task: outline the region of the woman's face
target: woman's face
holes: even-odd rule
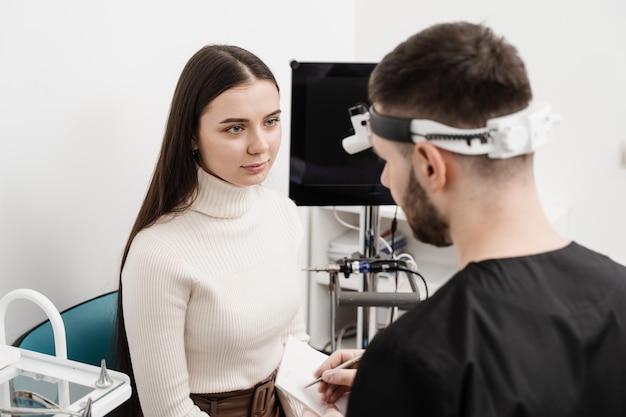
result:
[[[281,141],[280,106],[278,88],[269,80],[254,80],[250,83],[229,89],[218,96],[208,105],[200,119],[200,124],[197,135],[192,142],[192,149],[198,151],[198,162],[205,171],[230,183],[241,186],[255,185],[264,181],[276,157]]]

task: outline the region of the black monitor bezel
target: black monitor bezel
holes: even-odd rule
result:
[[[291,61],[292,70],[290,156],[290,169],[289,196],[298,206],[371,206],[396,205],[388,189],[381,184],[379,179],[383,164],[371,149],[352,155],[339,155],[338,152],[344,152],[340,145],[342,138],[350,135],[350,119],[348,108],[360,102],[367,102],[367,81],[371,72],[376,64],[364,62],[305,62]],[[312,167],[307,159],[307,142],[312,140],[307,133],[307,115],[310,120],[311,111],[326,111],[324,110],[307,108],[307,95],[315,83],[327,81],[331,79],[335,82],[344,78],[352,83],[359,83],[364,86],[357,97],[340,97],[344,102],[345,107],[334,109],[341,114],[331,113],[335,117],[345,117],[345,132],[336,130],[333,137],[337,136],[337,144],[332,143],[333,156],[343,159],[345,163],[340,166],[329,167],[337,176],[337,183],[314,184],[308,182],[303,170]],[[351,171],[352,179],[357,171],[368,179],[367,183],[354,184],[341,181],[342,172]]]

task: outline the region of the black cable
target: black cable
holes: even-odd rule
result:
[[[390,228],[391,234],[391,258],[394,259],[396,258],[395,249],[395,240],[397,228],[397,222],[398,204],[395,207],[394,215],[392,219]],[[395,289],[397,293],[398,287],[399,275],[397,271],[394,273]]]
[[[428,299],[429,295],[428,286],[426,281],[424,277],[418,272],[414,270],[404,266],[402,264],[406,265],[406,262],[399,260],[394,260],[378,259],[374,259],[368,262],[370,265],[379,264],[389,264],[389,262],[395,262],[394,271],[400,271],[413,274],[418,276],[422,281],[424,285],[425,289],[425,299]]]
[[[402,271],[404,272],[413,274],[418,276],[422,281],[425,287],[425,299],[428,299],[429,295],[427,282],[426,281],[424,277],[418,272],[412,269],[404,267],[398,267],[396,268],[398,271]]]
[[[392,258],[395,258],[395,239],[397,227],[397,217],[398,207],[396,204],[394,216],[392,220],[390,229],[391,231],[391,252],[390,254]]]

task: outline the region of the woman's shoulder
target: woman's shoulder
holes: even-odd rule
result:
[[[276,206],[280,206],[294,211],[297,207],[294,201],[290,199],[287,195],[267,186],[259,186],[259,195],[264,199],[270,203]]]
[[[159,218],[155,223],[140,230],[134,238],[131,246],[139,247],[140,246],[167,246],[167,242],[171,241],[173,235],[181,233],[180,223],[184,214],[185,213],[170,213]]]

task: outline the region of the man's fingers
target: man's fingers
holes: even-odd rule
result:
[[[334,352],[325,360],[315,373],[315,376],[319,376],[320,374],[326,370],[334,368],[338,366],[342,363],[347,361],[355,357],[355,356],[359,356],[363,353],[363,349],[343,349]]]
[[[332,369],[324,372],[322,375],[323,380],[328,384],[335,385],[340,385],[344,386],[351,387],[355,377],[356,373],[356,369],[344,369],[338,370]]]

